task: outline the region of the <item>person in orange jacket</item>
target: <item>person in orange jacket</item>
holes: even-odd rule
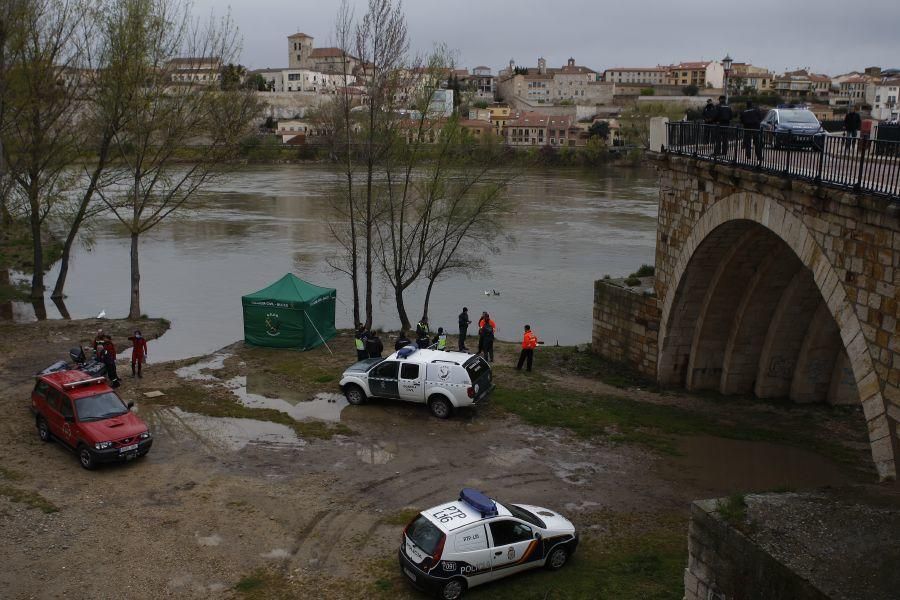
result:
[[[531,330],[531,326],[526,324],[524,327],[524,333],[521,351],[516,369],[521,371],[523,364],[527,363],[526,370],[530,372],[532,370],[533,356],[534,350],[538,344],[538,341],[535,334]]]

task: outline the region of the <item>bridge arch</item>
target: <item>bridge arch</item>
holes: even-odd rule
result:
[[[776,200],[753,192],[738,192],[718,200],[703,212],[683,242],[661,302],[657,373],[661,383],[695,389],[715,389],[727,394],[752,393],[759,397],[790,397],[798,402],[824,401],[834,403],[860,402],[865,416],[874,462],[881,478],[896,478],[895,455],[882,388],[858,317],[832,264],[804,223]]]

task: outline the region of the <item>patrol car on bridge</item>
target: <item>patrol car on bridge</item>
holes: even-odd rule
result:
[[[455,408],[472,405],[484,399],[493,389],[491,369],[489,364],[480,356],[459,352],[451,352],[417,348],[410,346],[401,349],[384,359],[378,358],[365,359],[349,367],[342,375],[340,386],[350,404],[362,404],[369,398],[397,399],[427,404],[433,415],[439,418],[448,418]]]
[[[464,488],[456,501],[439,505],[421,512],[405,528],[398,554],[403,576],[419,589],[436,594],[444,600],[458,600],[468,588],[534,568],[543,567],[553,570],[561,568],[575,551],[579,541],[573,523],[552,510],[524,504],[502,504],[471,488]]]

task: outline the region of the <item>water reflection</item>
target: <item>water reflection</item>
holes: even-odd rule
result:
[[[243,337],[240,296],[261,288],[290,271],[313,283],[338,288],[337,326],[351,327],[350,282],[326,266],[338,249],[327,228],[333,216],[328,195],[338,193],[341,175],[323,166],[281,165],[241,169],[202,196],[206,207],[167,221],[141,237],[143,312],[171,320],[173,328],[159,341],[150,341],[150,353],[158,360],[178,359],[210,353]],[[499,339],[517,339],[522,323],[530,323],[547,343],[580,343],[590,339],[593,282],[604,274],[626,274],[653,260],[657,204],[656,175],[647,169],[618,169],[530,172],[513,181],[509,191],[516,209],[503,219],[507,232],[498,255],[488,256],[489,270],[455,274],[437,286],[431,304],[432,324],[452,329],[461,306],[467,305],[474,314],[488,310],[497,322]],[[104,309],[110,317],[125,317],[129,303],[129,239],[121,227],[112,220],[101,220],[92,230],[92,252],[79,245],[73,249],[65,306],[74,318],[92,317]],[[376,327],[395,329],[398,324],[388,291],[380,282],[376,290]],[[417,283],[410,288],[406,305],[415,319],[424,299],[425,286]],[[27,304],[14,307],[13,319],[34,319],[38,312]],[[62,309],[48,305],[49,318],[60,318]],[[484,289],[497,289],[501,296],[484,297]],[[55,280],[56,267],[46,277]]]

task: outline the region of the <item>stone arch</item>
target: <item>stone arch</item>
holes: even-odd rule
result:
[[[755,193],[739,192],[717,201],[702,214],[682,246],[661,302],[660,339],[658,349],[658,377],[663,384],[718,388],[729,394],[753,390],[761,395],[789,395],[792,391],[807,401],[815,394],[824,401],[855,389],[867,422],[874,463],[882,479],[896,477],[895,452],[880,383],[858,317],[832,264],[802,220],[774,199]],[[741,332],[769,320],[766,338],[739,343]],[[803,345],[818,352],[817,362],[800,361],[801,376],[809,381],[795,381],[797,362]],[[770,252],[783,252],[790,249],[783,262],[768,260]],[[852,381],[834,381],[849,369]],[[810,325],[817,314],[820,321],[828,316],[829,323]],[[770,287],[768,296],[760,296],[762,284]],[[761,270],[771,271],[773,279],[767,282]],[[766,300],[755,303],[748,295]]]

